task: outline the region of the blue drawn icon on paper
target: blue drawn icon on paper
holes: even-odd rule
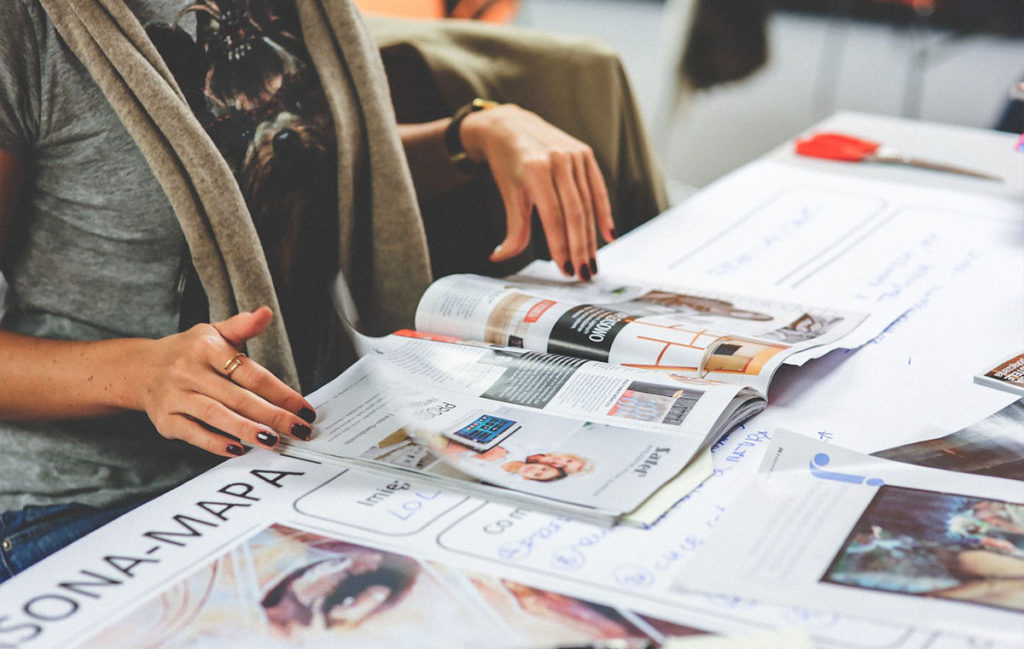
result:
[[[785,618],[789,622],[802,625],[808,628],[823,629],[835,626],[840,620],[840,614],[835,611],[824,611],[815,609],[793,606],[786,611]]]
[[[571,547],[566,547],[555,551],[552,557],[551,562],[557,567],[568,570],[575,570],[583,567],[586,563],[586,557],[577,548]]]
[[[822,470],[821,467],[827,466],[830,462],[830,456],[826,453],[817,453],[811,461],[809,466],[811,473],[817,477],[824,479],[857,484],[865,484],[871,486],[880,486],[884,485],[884,481],[879,478],[867,478],[863,476]]]

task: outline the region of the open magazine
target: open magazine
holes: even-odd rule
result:
[[[438,279],[420,300],[416,330],[362,342],[364,357],[341,376],[308,397],[319,413],[315,440],[291,448],[292,453],[353,462],[381,472],[411,472],[453,488],[598,523],[651,524],[711,473],[707,450],[724,433],[764,409],[770,376],[789,356],[814,348],[835,349],[866,314],[741,296],[594,283],[583,285],[524,278],[503,280],[461,275]]]

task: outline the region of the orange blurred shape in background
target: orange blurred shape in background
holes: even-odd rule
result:
[[[513,0],[355,0],[355,4],[365,13],[414,18],[459,18],[483,20],[493,22],[507,22],[513,18],[518,9],[519,1]]]
[[[876,0],[874,1],[889,2],[894,2],[908,6],[913,9],[916,13],[923,14],[932,14],[935,10],[936,0]]]

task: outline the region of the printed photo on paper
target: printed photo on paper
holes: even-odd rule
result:
[[[882,486],[863,513],[822,578],[824,582],[871,590],[877,590],[916,596],[948,599],[1016,611],[1024,611],[1024,504],[894,486]]]

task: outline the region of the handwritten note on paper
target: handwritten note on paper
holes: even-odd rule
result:
[[[851,192],[830,192],[811,187],[787,187],[754,206],[737,219],[717,223],[718,230],[707,233],[707,240],[683,248],[683,252],[665,261],[667,269],[680,269],[717,279],[764,277],[779,285],[788,283],[803,270],[814,265],[821,256],[842,248],[850,239],[875,226],[887,203],[879,197]],[[815,246],[806,246],[807,240],[816,242]]]

